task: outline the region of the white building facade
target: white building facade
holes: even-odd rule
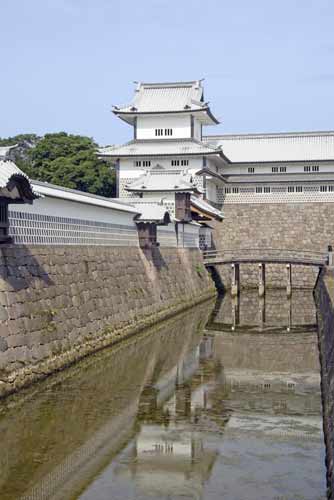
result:
[[[191,193],[191,204],[206,197],[214,201],[216,190],[216,183],[197,173],[207,168],[213,171],[220,171],[227,162],[220,146],[213,146],[203,141],[203,127],[217,124],[218,120],[212,114],[208,104],[204,100],[204,93],[201,81],[165,83],[142,83],[137,86],[133,102],[129,105],[113,108],[114,114],[133,127],[133,139],[124,145],[102,148],[98,154],[103,158],[111,160],[116,169],[118,197],[133,201],[144,198],[146,202],[162,202],[173,216],[177,215],[175,205],[178,193]],[[205,203],[206,214],[207,218],[223,218],[220,211]]]
[[[110,159],[116,169],[117,177],[118,197],[128,199],[145,198],[153,203],[158,200],[175,216],[175,193],[183,179],[183,190],[187,183],[193,200],[200,199],[221,210],[225,204],[254,203],[334,202],[334,132],[281,133],[271,134],[203,135],[203,127],[214,125],[218,123],[204,99],[204,91],[201,81],[170,83],[138,83],[133,101],[130,105],[112,108],[115,115],[133,127],[133,139],[125,145],[102,148],[99,153],[102,157]]]

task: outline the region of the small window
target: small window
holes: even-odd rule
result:
[[[320,192],[327,192],[328,188],[328,186],[326,185],[321,185],[320,188]]]
[[[309,166],[304,166],[304,172],[310,172],[311,171],[311,167]]]
[[[295,187],[293,186],[288,186],[287,192],[288,191],[290,193],[294,193],[295,191]]]
[[[171,160],[171,165],[174,166],[179,166],[179,162],[180,164],[179,160]]]
[[[155,129],[155,136],[162,136],[163,134],[163,129]]]
[[[313,165],[312,168],[312,172],[319,172],[319,166],[315,165]]]
[[[272,167],[272,173],[278,173],[278,167]]]
[[[135,166],[137,167],[141,167],[142,162],[140,161],[135,161]]]
[[[330,192],[334,192],[334,186],[333,185],[329,185],[328,187],[328,191]]]
[[[146,161],[148,160],[144,161],[143,162],[143,166],[146,167],[150,167],[151,165],[151,161]]]
[[[172,136],[172,129],[166,129],[164,130],[165,136]]]
[[[229,187],[225,187],[225,194],[230,194],[231,192],[231,188]]]
[[[184,159],[186,160],[181,160],[181,166],[188,166],[189,164],[189,160]]]
[[[260,186],[256,186],[256,193],[261,194],[263,192],[263,188]]]
[[[248,167],[248,173],[254,173],[255,172],[255,168],[253,167]]]
[[[232,190],[233,195],[234,194],[238,194],[239,192],[239,188],[237,187],[233,187]]]
[[[286,173],[286,167],[280,167],[280,172],[282,173]]]
[[[268,186],[267,186],[263,188],[263,192],[266,193],[270,193],[271,192],[271,188]]]
[[[303,192],[303,187],[301,186],[296,186],[295,189],[295,191],[300,193]]]

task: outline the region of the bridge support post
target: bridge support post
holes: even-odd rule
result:
[[[265,294],[265,265],[266,264],[262,263],[260,264],[259,265],[259,297],[263,297]]]
[[[237,325],[238,327],[240,320],[240,305],[239,298],[238,296],[234,296],[232,300],[232,325],[231,330],[234,331]]]
[[[259,298],[259,304],[258,317],[259,329],[262,330],[264,329],[266,319],[265,316],[265,298],[264,296]]]
[[[239,263],[236,263],[231,265],[231,270],[232,274],[231,281],[231,294],[233,298],[239,294],[240,286],[240,270]]]
[[[292,323],[292,308],[291,297],[288,297],[288,317],[287,332],[289,332],[291,331]]]
[[[333,266],[333,250],[332,245],[328,245],[328,266]]]
[[[287,264],[286,266],[287,278],[287,296],[290,297],[291,297],[292,293],[292,268],[291,264]]]

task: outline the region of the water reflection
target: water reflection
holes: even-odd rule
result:
[[[246,500],[302,498],[312,500],[323,498],[325,489],[321,427],[318,354],[313,321],[313,305],[304,297],[295,310],[297,302],[292,302],[291,331],[286,333],[286,306],[267,294],[265,308],[253,297],[241,298],[238,307],[227,297],[217,305],[207,321],[212,307],[205,304],[113,349],[104,351],[26,393],[3,404],[0,413],[0,430],[2,438],[0,462],[0,499],[5,500],[20,498],[29,499],[74,499],[89,500],[158,499],[173,498]],[[206,324],[210,328],[203,333]]]
[[[295,290],[291,297],[287,297],[285,290],[276,289],[278,290],[268,290],[264,297],[259,297],[257,290],[249,290],[236,297],[232,297],[228,293],[223,297],[219,297],[210,317],[207,328],[212,330],[231,331],[246,331],[251,332],[264,331],[267,333],[285,330],[288,332],[293,331],[297,332],[309,330],[316,331],[316,311],[312,293],[310,290]]]

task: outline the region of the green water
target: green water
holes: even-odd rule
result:
[[[133,500],[139,499],[312,500],[325,499],[325,474],[318,359],[314,305],[310,293],[295,293],[291,302],[278,292],[267,293],[265,303],[260,302],[256,294],[243,294],[237,304],[228,297],[216,304],[207,303],[121,344],[98,354],[16,396],[0,402],[0,500],[29,499]]]

